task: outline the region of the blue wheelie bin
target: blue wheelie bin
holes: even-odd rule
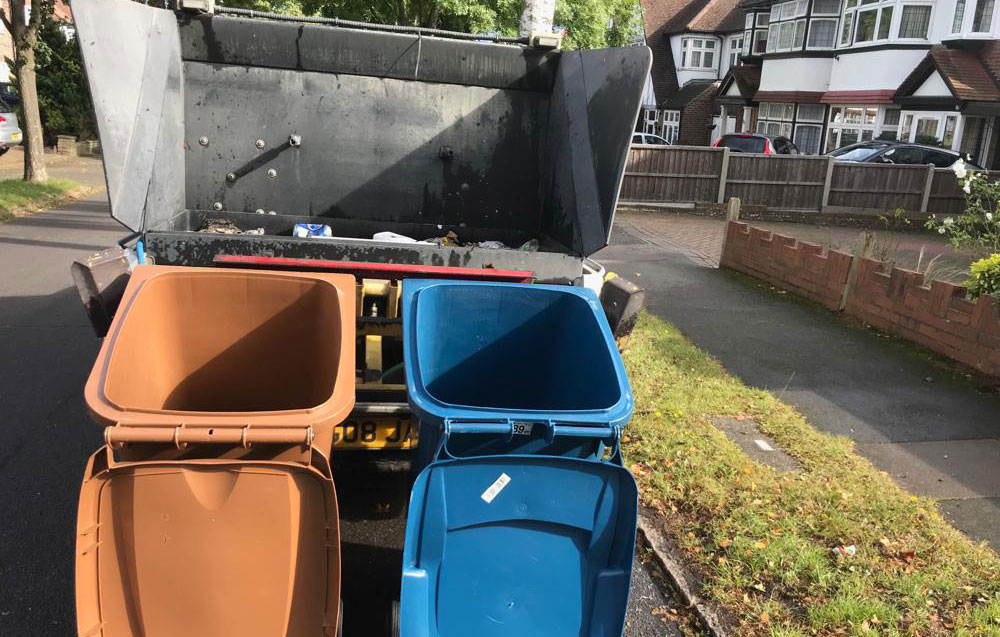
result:
[[[400,625],[402,637],[517,636],[615,637],[621,635],[627,605],[636,526],[637,492],[634,480],[621,463],[619,436],[634,407],[624,368],[597,298],[590,290],[560,286],[454,281],[406,280],[403,285],[403,334],[409,403],[421,422],[417,463],[421,470],[412,490],[405,537]]]
[[[556,285],[429,280],[405,280],[402,289],[403,339],[408,398],[412,411],[421,420],[418,447],[413,460],[415,473],[439,456],[445,423],[499,423],[507,426],[509,435],[499,436],[494,432],[453,434],[449,442],[451,454],[457,457],[511,453],[541,453],[582,458],[600,457],[604,450],[602,438],[575,436],[552,437],[556,425],[623,427],[632,413],[633,399],[624,367],[597,296],[589,289]]]

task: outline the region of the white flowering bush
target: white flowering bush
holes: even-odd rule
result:
[[[984,256],[1000,252],[1000,181],[988,179],[985,172],[968,168],[960,158],[952,168],[965,195],[966,204],[964,213],[957,216],[950,216],[939,219],[935,214],[928,220],[926,226],[942,235],[947,236],[953,247],[979,255]]]

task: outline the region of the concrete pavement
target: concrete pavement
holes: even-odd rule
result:
[[[609,268],[639,282],[646,290],[646,309],[674,323],[694,343],[717,358],[731,372],[750,385],[775,391],[782,399],[796,406],[818,429],[853,438],[859,451],[913,493],[941,498],[940,511],[967,534],[1000,549],[1000,474],[995,463],[1000,446],[1000,396],[994,391],[980,390],[959,373],[931,362],[919,349],[847,323],[824,309],[746,282],[744,278],[711,267],[709,220],[686,223],[682,231],[671,233],[669,219],[659,227],[626,214],[618,216],[614,244],[594,256]]]

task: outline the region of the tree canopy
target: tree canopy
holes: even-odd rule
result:
[[[523,0],[223,0],[224,5],[278,12],[333,17],[377,23],[427,27],[482,34],[516,35]],[[565,48],[593,48],[628,45],[635,40],[639,21],[638,0],[557,0],[554,24],[566,29]]]

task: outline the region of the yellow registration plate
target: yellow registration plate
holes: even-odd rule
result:
[[[333,446],[335,450],[356,449],[410,449],[415,448],[417,429],[410,416],[366,416],[358,417],[353,416],[334,428]]]
[[[19,133],[13,133],[11,136],[12,141],[16,141],[20,140],[21,136],[21,134]]]

